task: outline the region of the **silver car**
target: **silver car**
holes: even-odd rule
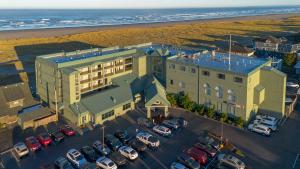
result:
[[[29,154],[29,151],[27,147],[24,142],[20,142],[15,145],[14,146],[14,150],[17,154],[19,158],[21,158]]]
[[[229,166],[234,167],[236,169],[245,169],[245,167],[246,167],[244,162],[243,162],[237,158],[231,155],[227,154],[219,154],[218,157],[218,159],[221,164],[225,164]]]

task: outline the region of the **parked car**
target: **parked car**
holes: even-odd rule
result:
[[[130,141],[132,137],[129,136],[127,131],[126,130],[122,131],[121,130],[117,130],[114,135],[116,137],[123,143],[125,144],[128,143],[129,139]]]
[[[177,122],[180,126],[181,127],[187,127],[188,123],[183,117],[179,117],[172,119],[177,121]]]
[[[65,126],[62,126],[60,131],[65,135],[68,136],[74,136],[76,134],[74,130],[73,130],[71,126],[67,125],[63,125]]]
[[[177,161],[182,164],[183,164],[190,169],[199,169],[201,167],[199,163],[193,158],[185,154],[181,154],[181,155],[177,157]]]
[[[98,158],[96,162],[97,166],[98,166],[104,169],[117,169],[117,165],[110,159],[103,156],[104,157],[100,157],[99,160]]]
[[[292,82],[286,82],[286,87],[290,87],[299,88],[299,84]]]
[[[144,127],[151,128],[153,127],[153,122],[150,120],[146,118],[141,118],[143,117],[137,119],[137,124]]]
[[[112,152],[109,156],[109,158],[119,166],[125,165],[127,162],[126,158],[118,152]]]
[[[264,120],[265,122],[270,124],[271,125],[277,125],[278,121],[278,119],[274,117],[267,115],[256,115],[256,120]]]
[[[129,146],[138,151],[141,152],[145,151],[147,148],[147,146],[142,142],[135,138],[134,138],[132,139],[128,142],[128,144]]]
[[[103,156],[108,155],[111,151],[107,146],[106,144],[102,143],[101,142],[97,140],[97,142],[96,140],[93,144],[93,147],[97,152]]]
[[[87,163],[87,161],[84,157],[78,150],[75,149],[71,149],[67,152],[66,156],[69,161],[75,166],[78,168],[82,167],[83,166]]]
[[[170,169],[189,169],[186,167],[182,164],[177,162],[173,162],[170,167]]]
[[[49,134],[54,141],[58,142],[62,142],[64,139],[64,135],[59,131],[61,130],[53,130],[49,132]]]
[[[171,119],[169,120],[164,120],[162,123],[162,124],[171,129],[177,130],[178,128],[179,130],[180,125],[177,121],[176,119]]]
[[[56,168],[59,169],[74,169],[70,162],[65,158],[61,156],[62,157],[58,157],[55,161],[54,163]]]
[[[21,158],[29,154],[29,151],[24,142],[20,142],[14,145],[14,150],[18,156],[20,158]]]
[[[40,165],[39,169],[56,169],[54,168],[56,167],[51,164],[46,164],[41,166]]]
[[[260,124],[265,126],[269,128],[269,130],[270,128],[272,132],[273,130],[273,132],[277,130],[277,125],[275,125],[271,123],[270,123],[267,121],[263,119],[259,120],[254,120],[254,122],[252,123],[256,124]]]
[[[104,139],[107,146],[114,151],[117,151],[119,147],[120,148],[122,145],[122,144],[119,139],[118,139],[114,136],[110,134],[107,134]]]
[[[194,147],[184,150],[184,154],[185,153],[191,157],[192,157],[198,162],[203,165],[207,162],[207,154],[205,152],[198,149]]]
[[[80,169],[99,169],[99,168],[96,163],[90,163],[88,162],[84,164]]]
[[[222,149],[224,145],[223,144],[221,141],[222,140],[219,140],[210,136],[203,136],[205,137],[200,136],[198,139],[198,142],[209,145],[210,146],[216,149],[217,150],[218,150]]]
[[[92,147],[88,146],[85,146],[80,149],[81,152],[84,156],[87,161],[91,162],[95,162],[99,157],[98,155]]]
[[[123,147],[120,147],[118,151],[125,157],[131,160],[134,160],[138,158],[138,154],[137,151],[136,151],[130,147],[126,146],[121,146]]]
[[[245,169],[245,167],[246,167],[244,162],[243,162],[237,158],[231,155],[227,154],[219,154],[218,157],[219,162],[224,163],[231,166],[232,167],[234,167],[236,169]]]
[[[269,128],[266,126],[259,124],[249,124],[248,127],[249,130],[255,132],[266,136],[270,136],[271,131],[270,128]]]
[[[194,146],[194,147],[207,153],[208,156],[212,158],[216,155],[217,151],[216,149],[207,144],[205,144],[198,142],[200,143],[196,143]]]
[[[32,137],[27,137],[25,140],[25,144],[26,144],[30,151],[34,152],[40,149],[41,147],[41,145],[38,141],[34,136],[30,136]]]
[[[172,134],[170,129],[164,126],[160,125],[156,125],[153,127],[153,131],[163,136],[171,136],[171,134]]]
[[[40,134],[39,134],[37,138],[41,145],[46,146],[50,145],[52,142],[52,140],[48,133],[42,133]]]
[[[142,142],[148,146],[152,148],[158,148],[160,144],[160,141],[155,137],[148,133],[144,132],[139,132],[136,136],[137,139]]]

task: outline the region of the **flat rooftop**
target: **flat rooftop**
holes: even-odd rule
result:
[[[266,59],[248,57],[237,55],[231,55],[230,60],[229,58],[229,54],[217,53],[213,56],[212,52],[208,52],[204,53],[196,53],[192,55],[176,55],[170,58],[169,59],[173,61],[182,62],[189,64],[197,65],[202,68],[213,69],[221,71],[234,72],[232,73],[243,74],[247,74],[259,67],[264,66],[270,60]]]
[[[56,63],[63,63],[71,61],[80,60],[88,58],[102,56],[115,53],[121,52],[129,49],[114,49],[112,50],[103,51],[99,50],[91,50],[84,53],[75,53],[72,55],[63,56],[63,55],[57,57],[51,58],[52,61]]]

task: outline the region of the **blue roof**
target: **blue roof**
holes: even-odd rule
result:
[[[227,54],[220,53],[216,53],[214,58],[213,58],[211,53],[209,52],[207,53],[198,53],[194,55],[194,58],[187,56],[188,57],[182,56],[184,57],[177,56],[169,58],[171,60],[188,63],[192,64],[197,65],[202,68],[214,69],[222,71],[226,71],[231,72],[242,74],[247,74],[268,62],[268,59],[264,59],[258,58],[248,57],[237,55],[231,55],[230,61],[230,65],[229,62],[229,55]]]
[[[72,55],[68,56],[54,57],[52,60],[53,62],[58,63],[63,63],[76,60],[84,59],[94,57],[106,55],[115,53],[120,52],[127,50],[129,49],[114,49],[116,50],[100,51],[88,52],[88,53]]]

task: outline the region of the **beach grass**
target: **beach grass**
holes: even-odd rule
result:
[[[285,17],[280,19],[264,18],[265,17],[259,18],[253,20],[249,19],[245,20],[241,19],[233,20],[222,20],[202,22],[192,22],[168,24],[164,24],[153,26],[150,25],[144,26],[117,27],[109,29],[99,29],[98,31],[74,34],[72,35],[57,36],[42,38],[25,38],[0,40],[0,63],[14,63],[17,70],[21,70],[28,65],[34,66],[34,59],[36,55],[46,54],[55,52],[76,50],[81,48],[102,47],[106,47],[118,45],[129,45],[148,42],[160,43],[181,46],[200,48],[212,46],[218,46],[227,43],[229,34],[233,34],[233,40],[246,45],[251,45],[253,37],[254,38],[271,35],[285,35],[292,31],[300,31],[300,15],[297,16]]]

